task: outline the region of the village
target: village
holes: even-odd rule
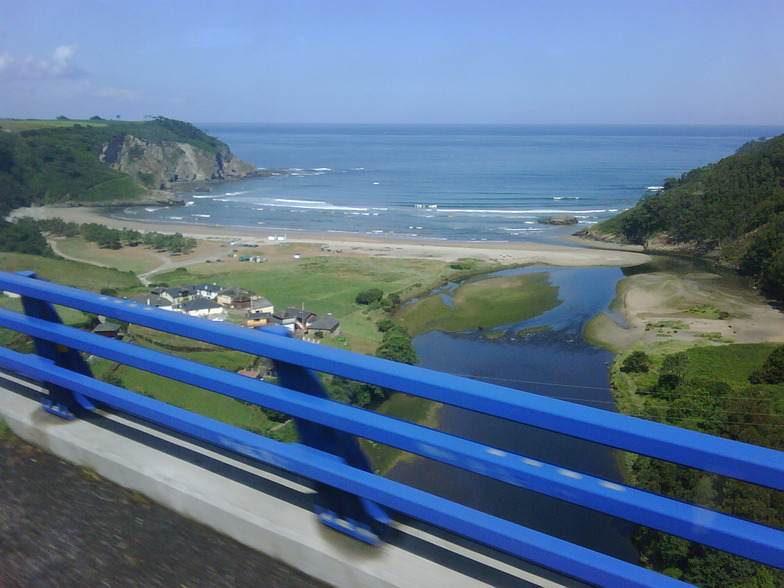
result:
[[[316,340],[329,336],[334,337],[340,334],[340,321],[332,316],[320,316],[303,308],[290,307],[276,311],[273,304],[266,298],[253,291],[235,286],[224,288],[212,282],[195,285],[187,285],[176,287],[155,287],[148,293],[139,294],[129,299],[133,302],[195,317],[216,321],[228,321],[250,328],[259,328],[272,325],[281,325],[290,331],[295,337]],[[95,327],[94,332],[109,337],[117,337],[121,326],[108,322],[103,322]]]

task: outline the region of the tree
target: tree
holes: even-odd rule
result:
[[[775,348],[770,354],[761,367],[749,376],[749,382],[756,384],[777,384],[784,383],[784,345]]]
[[[50,257],[54,257],[54,254],[32,219],[20,219],[13,223],[0,220],[0,251],[23,253]]]
[[[642,351],[634,351],[624,359],[620,368],[620,371],[627,373],[634,372],[647,373],[651,364],[651,361],[648,355]]]
[[[412,339],[406,328],[400,325],[394,325],[385,332],[381,344],[377,349],[375,355],[380,358],[407,364],[412,365],[419,363],[418,357],[412,343]]]

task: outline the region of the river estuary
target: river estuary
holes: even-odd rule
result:
[[[518,390],[576,402],[604,410],[615,410],[609,387],[608,364],[614,359],[611,353],[588,344],[582,337],[583,326],[597,313],[606,312],[615,295],[616,283],[625,276],[621,268],[551,268],[531,267],[504,271],[483,278],[523,273],[549,272],[551,284],[557,287],[560,305],[529,320],[495,329],[456,333],[433,331],[415,338],[414,343],[422,367],[481,380],[510,388],[510,395]],[[628,561],[636,561],[637,553],[629,540],[635,525],[581,507],[422,458],[400,462],[388,473],[389,477],[532,528]],[[614,481],[623,479],[612,450],[608,447],[446,405],[439,412],[440,428],[445,431],[526,456]],[[458,286],[453,284],[432,294],[450,302],[450,293]],[[529,329],[528,334],[515,337],[520,331]]]

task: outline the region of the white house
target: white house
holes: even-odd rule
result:
[[[195,292],[198,296],[212,300],[216,298],[218,294],[223,288],[214,283],[210,284],[208,283],[205,283],[194,286]]]

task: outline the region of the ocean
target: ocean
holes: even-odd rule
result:
[[[265,178],[217,184],[208,192],[184,192],[187,207],[132,207],[115,213],[121,218],[259,229],[262,234],[315,233],[344,233],[430,240],[548,241],[626,210],[666,179],[728,156],[747,141],[784,132],[784,127],[740,126],[546,125],[410,125],[264,124],[205,123],[197,126],[228,144],[235,155],[275,175]],[[538,222],[551,215],[572,215],[579,220],[579,226],[555,227]]]

